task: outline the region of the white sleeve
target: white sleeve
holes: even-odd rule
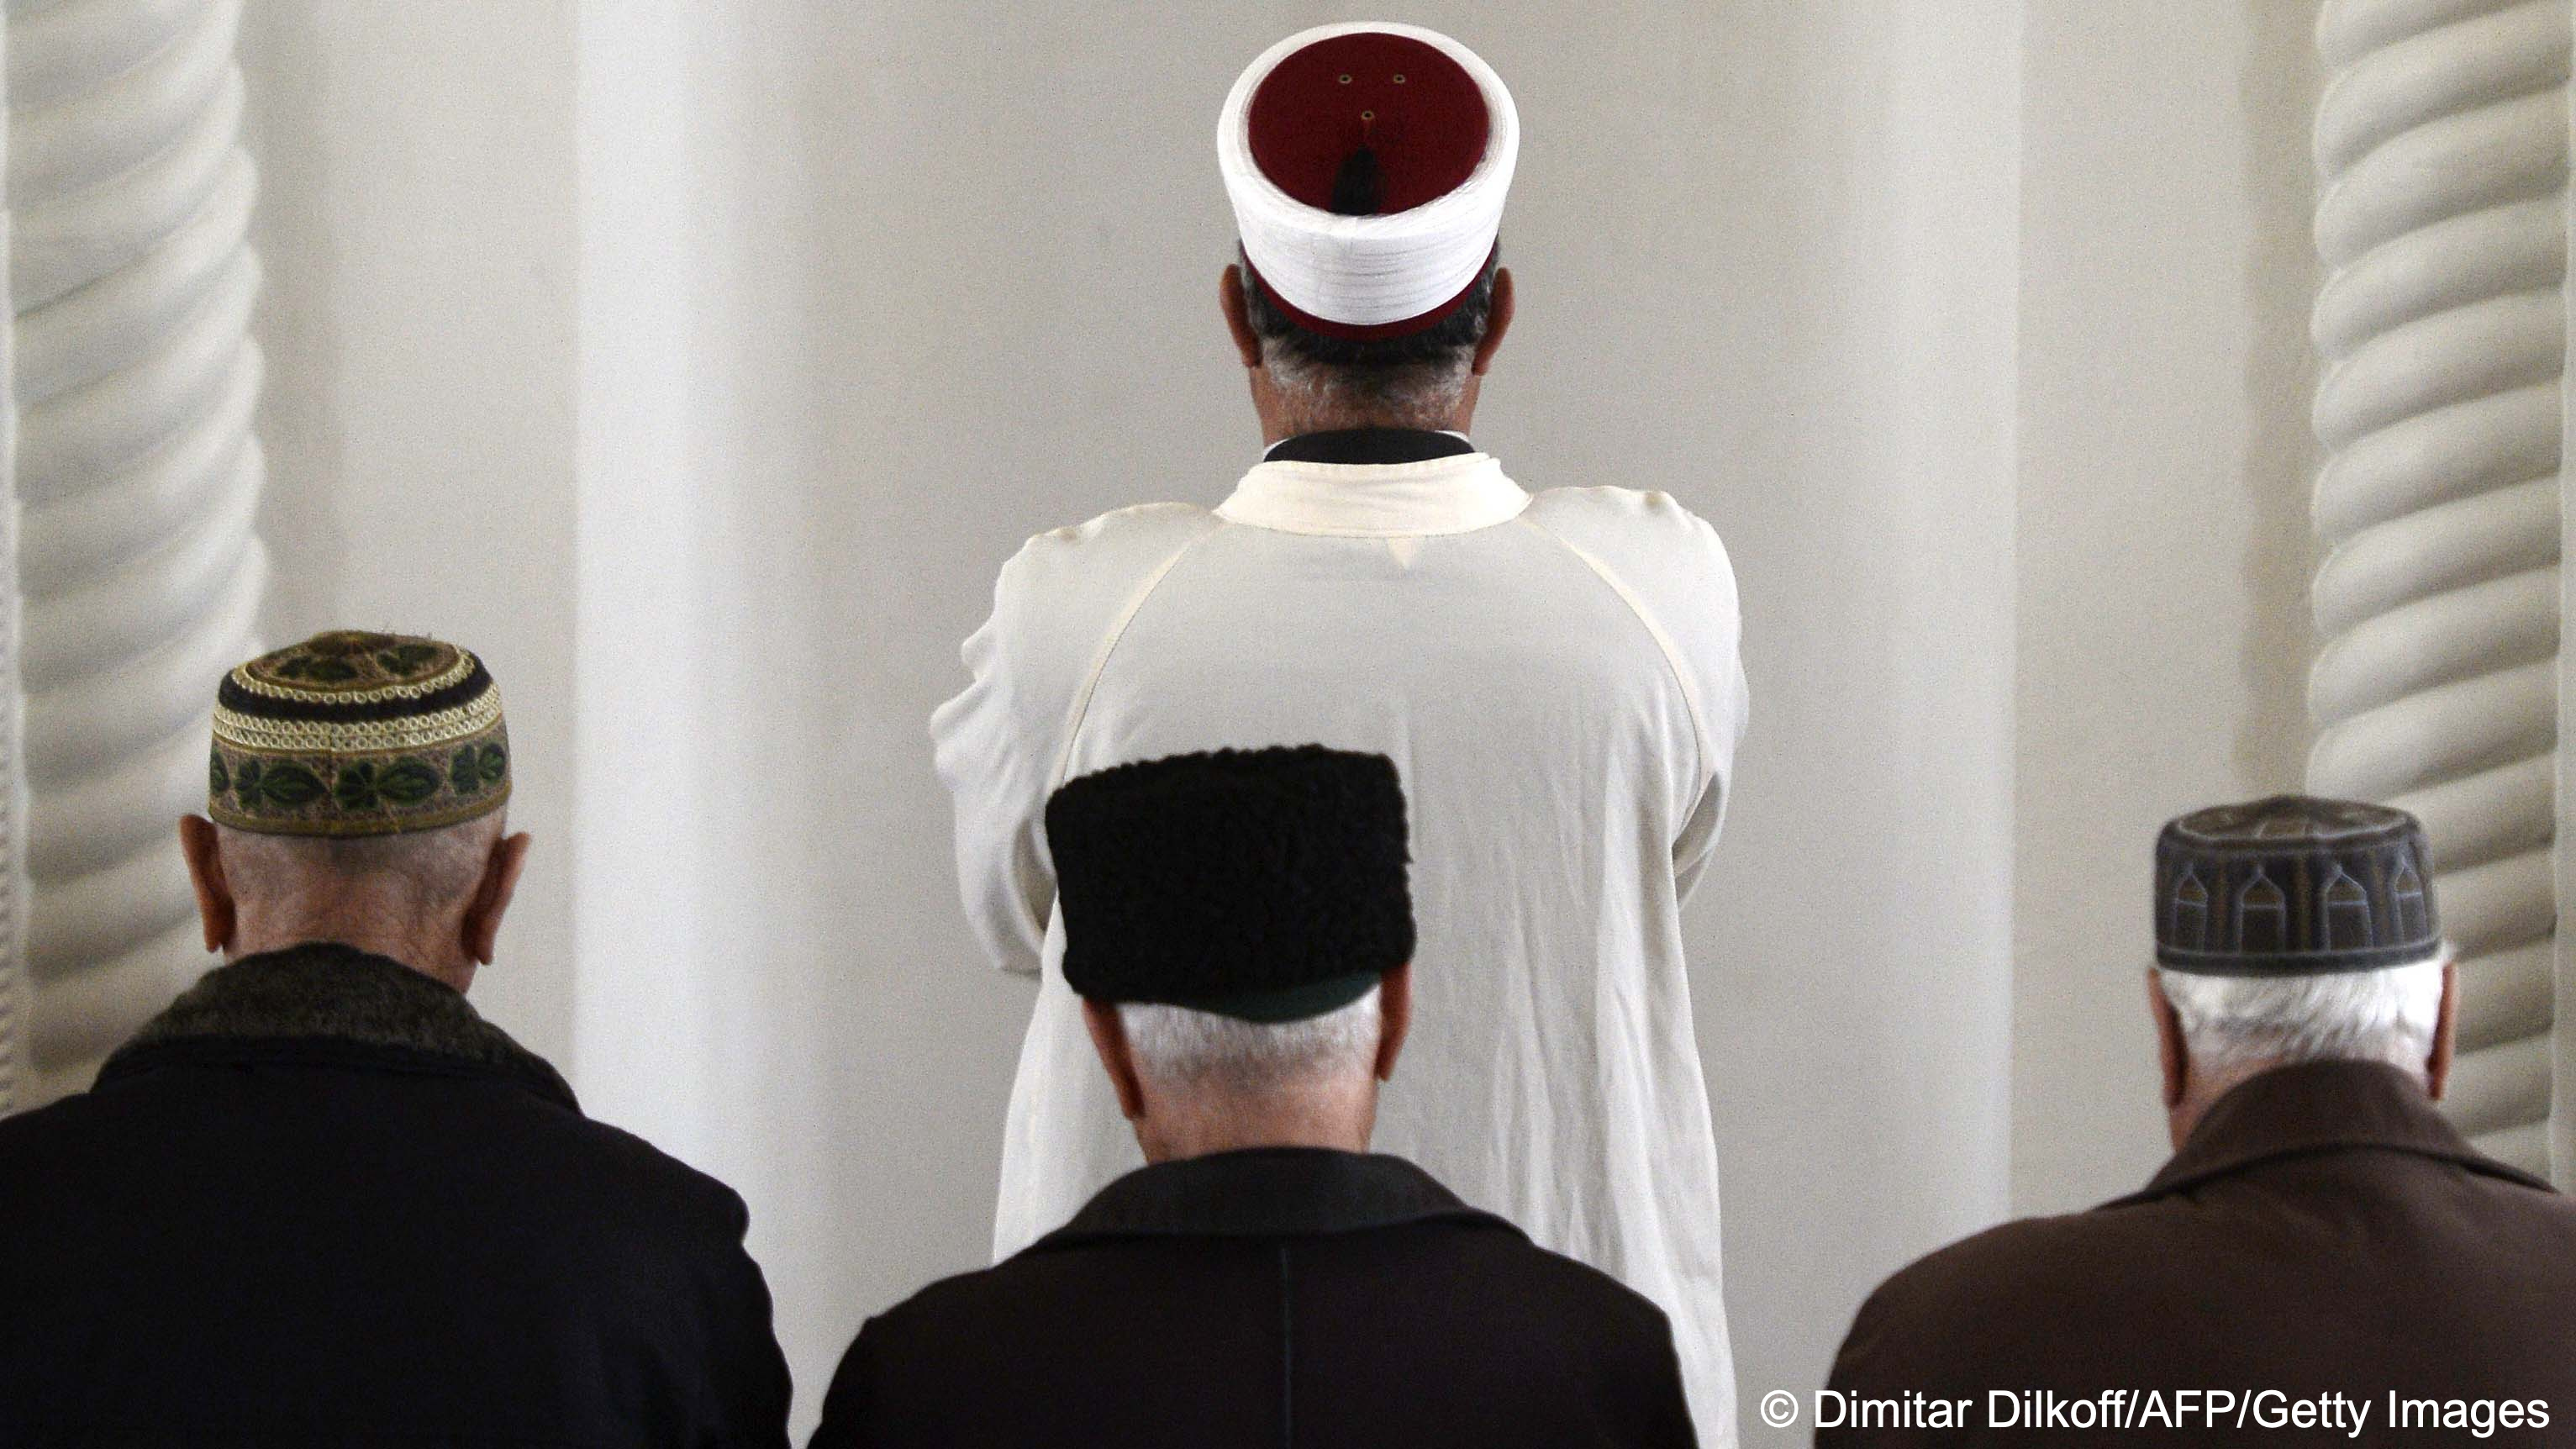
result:
[[[938,772],[951,793],[955,815],[955,856],[963,904],[974,932],[996,964],[1006,971],[1038,976],[1055,897],[1055,878],[1042,827],[1045,807],[1069,752],[1085,700],[1124,624],[1189,544],[1220,524],[1203,509],[1153,503],[1033,537],[999,572],[991,616],[960,648],[971,679],[966,689],[935,711],[931,724]]]
[[[1748,695],[1741,661],[1738,598],[1731,562],[1714,528],[1665,493],[1600,487],[1549,490],[1535,498],[1527,518],[1569,546],[1623,593],[1664,654],[1690,707],[1697,744],[1687,762],[1676,758],[1671,779],[1672,861],[1677,892],[1686,899],[1714,851],[1730,796],[1734,756],[1748,720]]]
[[[1735,753],[1749,722],[1749,693],[1741,659],[1739,598],[1730,560],[1712,525],[1694,516],[1703,611],[1711,628],[1691,631],[1700,641],[1691,664],[1698,673],[1710,754],[1708,777],[1697,802],[1672,848],[1679,899],[1688,900],[1715,849],[1730,796]]]
[[[1039,975],[1045,934],[1053,906],[1055,881],[1043,846],[1041,826],[1055,744],[1050,731],[1039,738],[1024,710],[1026,680],[1014,678],[1014,636],[1029,549],[1025,548],[1002,571],[996,583],[993,613],[960,647],[971,683],[934,713],[932,727],[938,773],[952,795],[955,814],[954,850],[961,895],[970,925],[992,960],[1003,970],[1032,976]]]

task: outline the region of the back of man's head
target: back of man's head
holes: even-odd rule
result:
[[[2422,826],[2403,811],[2354,802],[2280,796],[2195,812],[2168,823],[2158,842],[2155,895],[2157,959],[2150,981],[2166,1071],[2165,1098],[2178,1144],[2220,1094],[2273,1068],[2323,1061],[2372,1062],[2404,1070],[2438,1097],[2448,1062],[2452,972],[2432,894],[2432,872]]]
[[[446,980],[472,963],[466,923],[484,897],[507,838],[505,816],[498,812],[425,832],[348,838],[267,835],[223,826],[215,827],[216,851],[236,922],[228,953],[237,957],[312,941],[337,941],[388,956]]]
[[[1371,1138],[1381,1066],[1390,1071],[1401,1038],[1389,1035],[1388,989],[1382,982],[1351,1003],[1314,1017],[1282,1022],[1259,1022],[1167,1004],[1123,1004],[1115,1009],[1124,1058],[1104,1031],[1101,1046],[1149,1159],[1158,1160],[1254,1146],[1307,1145],[1362,1150]]]
[[[1149,1163],[1249,1148],[1296,1146],[1365,1151],[1372,1137],[1380,1083],[1390,1077],[1410,1021],[1410,967],[1388,972],[1359,999],[1312,1017],[1280,1022],[1250,1021],[1225,1014],[1163,1004],[1085,1002],[1086,1024]]]
[[[510,757],[497,687],[481,661],[465,650],[427,638],[340,630],[250,661],[227,674],[216,699],[207,816],[183,819],[180,831],[209,947],[237,958],[315,941],[334,941],[393,958],[461,989],[492,956],[498,926],[525,858],[527,837],[505,835]]]
[[[1185,755],[1124,765],[1071,780],[1050,799],[1045,818],[1065,924],[1064,980],[1085,1000],[1085,1018],[1148,1158],[1157,1160],[1253,1146],[1302,1145],[1365,1148],[1374,1118],[1377,1082],[1390,1072],[1410,1017],[1409,962],[1414,944],[1403,789],[1387,757],[1305,747]]]
[[[1490,258],[1462,299],[1426,330],[1393,337],[1358,339],[1312,331],[1286,316],[1258,284],[1244,289],[1245,315],[1260,344],[1262,363],[1287,402],[1296,431],[1311,431],[1334,426],[1449,427],[1459,416],[1492,318],[1498,268]]]

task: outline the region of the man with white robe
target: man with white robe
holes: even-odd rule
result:
[[[1052,1229],[1141,1159],[1060,969],[1064,939],[1042,822],[1048,795],[1070,778],[1126,762],[1217,747],[1309,741],[1395,760],[1410,800],[1418,931],[1413,1070],[1385,1094],[1377,1140],[1554,1249],[1613,1273],[1668,1313],[1703,1442],[1734,1443],[1734,1386],[1721,1289],[1716,1157],[1683,960],[1679,908],[1716,843],[1746,709],[1735,582],[1716,532],[1669,496],[1604,486],[1528,493],[1466,439],[1480,380],[1510,324],[1513,292],[1494,245],[1519,138],[1511,97],[1485,62],[1449,37],[1404,25],[1326,26],[1287,38],[1248,67],[1223,108],[1218,144],[1245,265],[1226,269],[1222,295],[1269,448],[1221,505],[1143,504],[1034,538],[1000,573],[992,616],[963,646],[973,682],[933,718],[939,771],[955,797],[960,885],[977,933],[1003,968],[1041,978],[1008,1116],[994,1250],[1005,1257]]]

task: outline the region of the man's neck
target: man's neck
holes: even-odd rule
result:
[[[1302,401],[1292,405],[1285,399],[1255,407],[1266,446],[1309,433],[1366,429],[1449,431],[1463,434],[1470,431],[1478,389],[1471,383],[1457,406],[1443,410],[1313,407]]]
[[[224,948],[227,962],[316,943],[335,943],[407,966],[462,993],[470,989],[477,967],[459,953],[426,951],[410,933],[395,933],[348,923],[270,923],[247,919],[238,923],[233,940]]]
[[[2299,1064],[2285,1060],[2265,1058],[2253,1061],[2236,1063],[2218,1071],[2204,1073],[2195,1061],[2180,1101],[2169,1109],[2169,1136],[2174,1149],[2179,1151],[2217,1103],[2238,1087],[2271,1071]],[[2424,1084],[2419,1071],[2415,1075],[2419,1086]]]
[[[1249,1104],[1224,1098],[1194,1098],[1184,1106],[1168,1103],[1137,1126],[1140,1146],[1149,1162],[1162,1162],[1258,1148],[1304,1147],[1366,1152],[1374,1132],[1375,1092],[1364,1091],[1336,1092],[1286,1101],[1272,1099]]]

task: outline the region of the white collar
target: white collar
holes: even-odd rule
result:
[[[1529,495],[1505,475],[1497,459],[1482,453],[1467,453],[1414,462],[1386,464],[1331,464],[1294,461],[1263,462],[1250,469],[1216,514],[1229,522],[1299,534],[1356,537],[1401,537],[1465,533],[1514,519],[1529,505]]]

